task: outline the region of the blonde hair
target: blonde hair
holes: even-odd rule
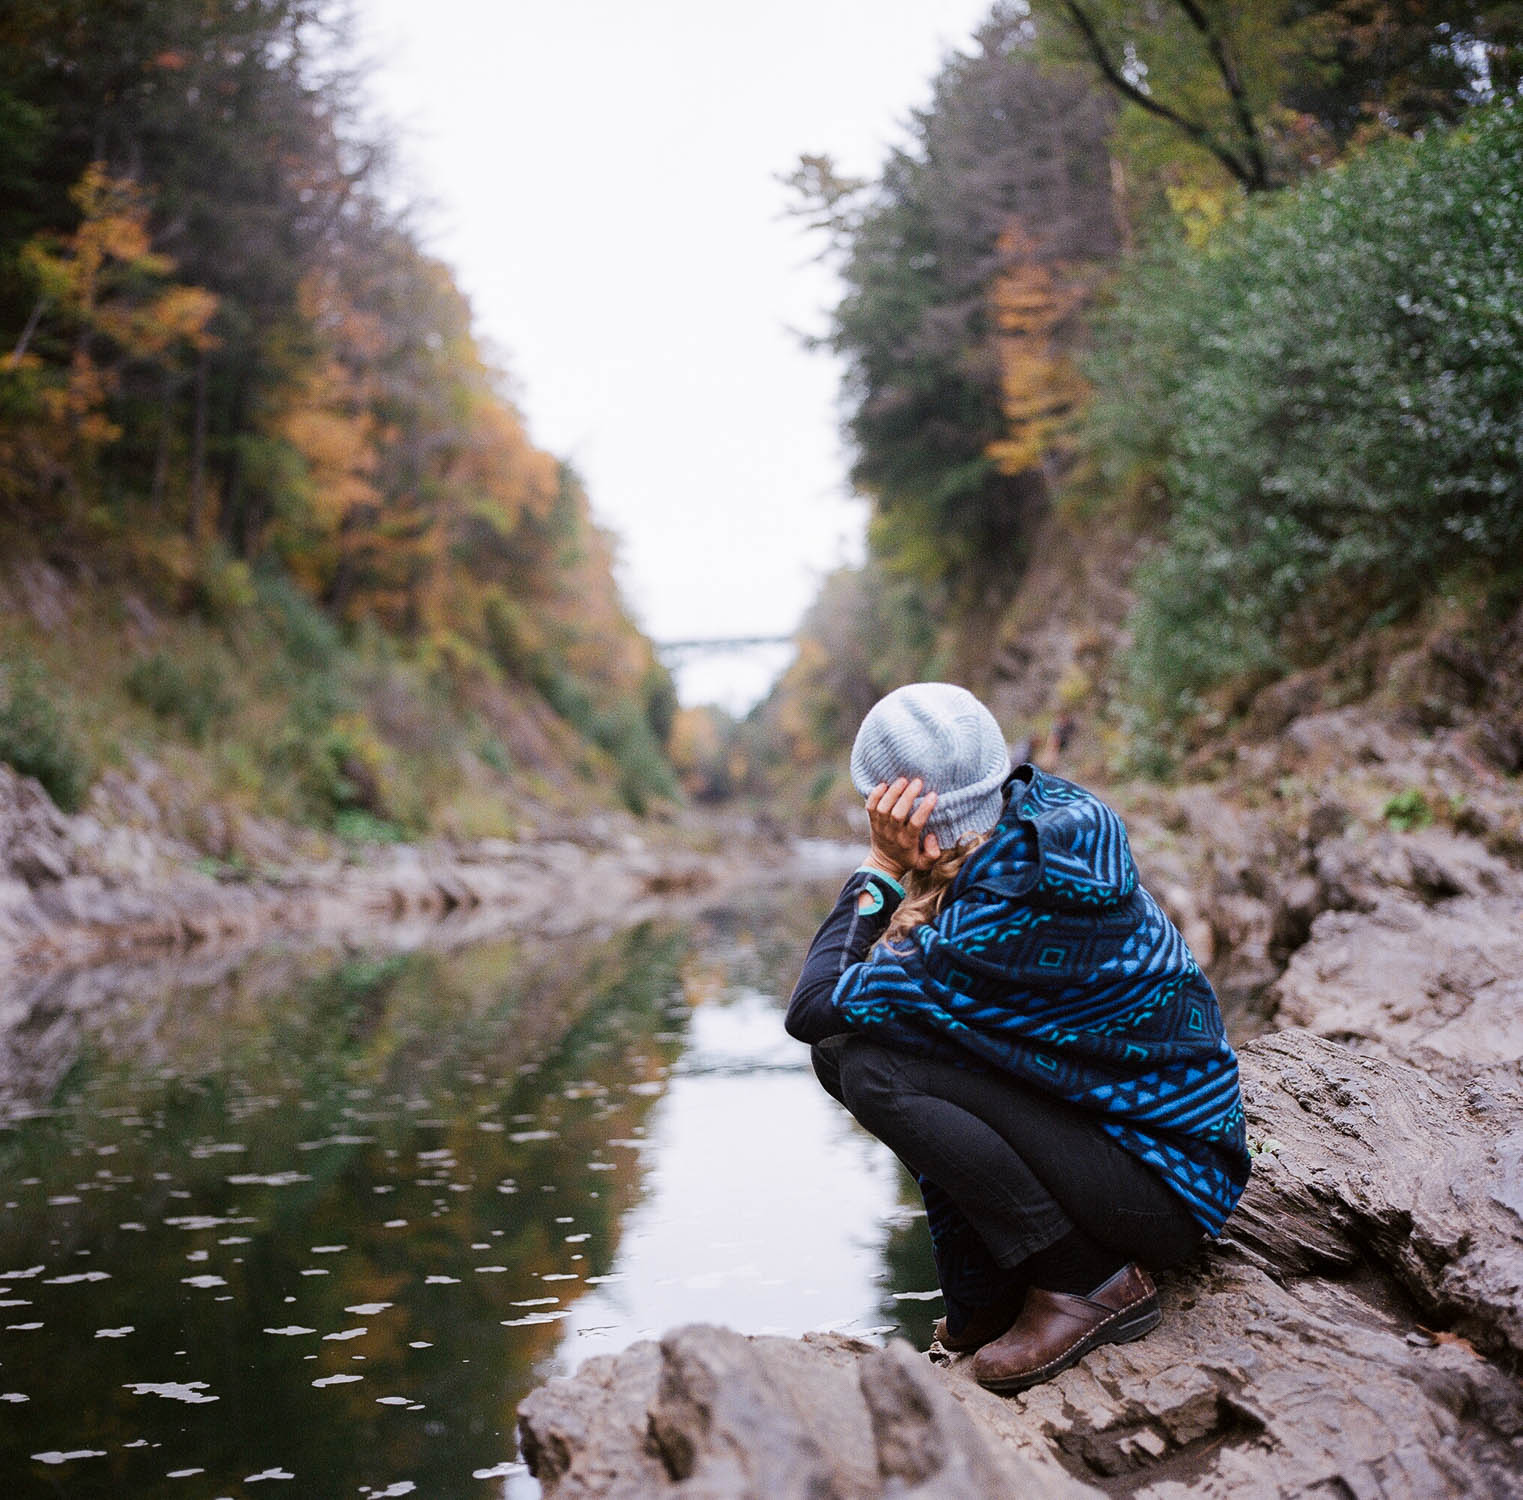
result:
[[[953,848],[943,850],[926,870],[910,870],[904,878],[906,897],[894,912],[881,941],[891,944],[897,943],[917,927],[935,919],[943,906],[948,889],[968,858],[989,837],[992,830],[966,836]]]

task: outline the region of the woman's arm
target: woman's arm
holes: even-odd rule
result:
[[[923,833],[938,796],[933,790],[922,795],[922,779],[898,777],[891,783],[879,783],[865,799],[871,837],[868,859],[847,881],[834,907],[814,937],[789,1004],[784,1026],[792,1037],[811,1044],[845,1031],[831,1000],[842,973],[864,959],[906,893],[898,878],[911,869],[925,869],[940,852],[935,835]]]
[[[796,1039],[811,1044],[846,1030],[836,1013],[831,999],[838,981],[848,967],[862,960],[887,927],[888,921],[903,898],[903,888],[885,872],[861,868],[849,877],[833,908],[813,938],[784,1018],[787,1032]]]

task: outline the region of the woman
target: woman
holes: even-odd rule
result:
[[[811,1045],[816,1072],[827,1089],[898,1155],[921,1184],[946,1311],[935,1332],[946,1350],[974,1353],[973,1375],[994,1391],[1017,1391],[1054,1376],[1097,1346],[1142,1336],[1160,1321],[1150,1271],[1178,1264],[1225,1221],[1247,1181],[1248,1165],[1236,1059],[1226,1039],[1217,999],[1175,927],[1139,883],[1121,820],[1090,792],[1028,764],[1009,771],[1006,744],[993,716],[969,691],[946,683],[918,683],[893,691],[866,715],[851,753],[853,783],[866,798],[871,848],[814,939],[786,1015],[789,1034]]]

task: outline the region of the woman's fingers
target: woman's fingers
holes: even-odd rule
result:
[[[892,783],[880,783],[867,795],[866,808],[871,818],[887,822],[891,821],[911,825],[918,831],[923,828],[935,804],[936,793],[931,792],[921,796],[922,781],[919,777],[908,780],[899,776]]]
[[[916,797],[923,783],[920,778],[917,777],[903,784],[902,790],[892,808],[892,816],[897,820],[903,822],[909,818],[914,807]],[[899,787],[904,778],[900,778],[894,785]]]
[[[867,795],[866,804],[875,845],[897,863],[924,869],[940,855],[940,845],[934,834],[924,834],[925,827],[938,798],[934,792],[921,793],[924,784],[921,778],[905,778],[901,776],[890,782],[880,783]]]

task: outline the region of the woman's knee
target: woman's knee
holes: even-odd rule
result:
[[[1092,1225],[1091,1237],[1155,1272],[1173,1269],[1189,1260],[1204,1243],[1204,1232],[1181,1203],[1176,1209],[1166,1212],[1114,1209]]]
[[[902,1103],[903,1087],[898,1063],[893,1053],[860,1039],[852,1038],[836,1054],[842,1101],[858,1120],[870,1128],[873,1119],[882,1117],[885,1111]]]
[[[843,1037],[830,1037],[812,1045],[810,1050],[811,1062],[817,1079],[826,1092],[839,1102],[844,1104],[840,1073],[840,1048],[847,1039]]]

